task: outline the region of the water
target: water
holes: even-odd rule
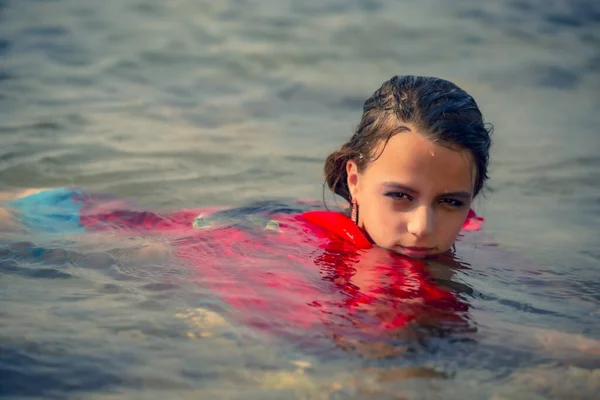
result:
[[[446,279],[466,296],[477,332],[467,340],[458,333],[395,357],[373,348],[367,354],[324,341],[326,356],[277,342],[213,312],[217,301],[174,265],[140,265],[126,261],[126,248],[141,248],[144,243],[34,237],[1,236],[0,397],[91,398],[375,398],[593,398],[600,389],[598,344],[545,332],[550,328],[600,341],[600,251],[597,236],[600,219],[599,154],[600,97],[600,6],[593,0],[419,1],[191,1],[0,0],[0,189],[72,184],[133,199],[150,209],[242,204],[266,198],[321,198],[321,166],[326,155],[349,136],[359,117],[362,100],[394,73],[444,76],[464,87],[479,101],[487,120],[495,126],[489,193],[476,207],[487,218],[486,232],[499,247],[482,246],[491,239],[467,238],[459,248],[460,259],[471,266]],[[52,250],[43,262],[27,253],[36,247]]]

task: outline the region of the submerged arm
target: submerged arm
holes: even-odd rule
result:
[[[24,190],[9,192],[0,192],[0,232],[20,234],[47,233],[73,239],[78,250],[91,251],[97,251],[100,247],[119,259],[134,262],[163,262],[170,258],[173,252],[170,243],[164,235],[147,235],[142,230],[128,229],[119,232],[118,229],[110,230],[91,231],[87,229],[80,223],[79,207],[74,205],[69,199],[72,194],[68,189],[59,188],[55,189],[31,188]],[[153,213],[146,212],[138,214],[148,215]]]

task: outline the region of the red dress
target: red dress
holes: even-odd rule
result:
[[[464,320],[468,305],[448,289],[438,284],[429,273],[426,263],[374,247],[365,236],[347,216],[339,212],[319,211],[272,213],[268,215],[254,214],[247,218],[226,220],[213,218],[223,211],[203,209],[187,210],[165,215],[144,211],[121,210],[96,205],[81,210],[80,222],[89,230],[106,230],[153,235],[169,238],[181,262],[192,268],[195,281],[209,288],[226,304],[225,311],[237,322],[272,333],[299,339],[318,336],[324,333],[365,339],[396,331],[411,321],[423,320],[454,324]],[[462,229],[478,230],[483,220],[471,211]]]

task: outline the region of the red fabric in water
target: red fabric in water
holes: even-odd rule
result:
[[[194,227],[194,220],[200,214],[207,214],[214,210],[186,210],[166,215],[150,212],[88,207],[81,217],[82,224],[90,230],[105,230],[171,236],[180,260],[193,267],[197,274],[197,280],[211,289],[227,304],[236,320],[244,324],[271,332],[296,337],[321,331],[316,326],[325,326],[330,331],[345,335],[350,331],[357,333],[362,337],[379,334],[383,331],[401,328],[414,319],[426,318],[448,321],[459,321],[468,307],[448,290],[438,285],[430,275],[425,263],[373,247],[366,237],[348,217],[338,212],[320,211],[269,216],[278,222],[275,230],[245,230],[234,224],[199,229]],[[463,230],[479,230],[484,220],[471,211],[464,225]]]

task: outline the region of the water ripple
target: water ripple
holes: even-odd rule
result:
[[[135,200],[152,209],[244,204],[267,198],[322,198],[322,160],[353,133],[365,98],[391,74],[414,73],[447,77],[473,93],[496,128],[491,174],[495,190],[483,208],[490,238],[468,237],[458,248],[464,266],[438,281],[468,304],[469,332],[435,332],[429,344],[398,336],[363,342],[316,329],[294,343],[279,343],[222,317],[231,312],[205,285],[236,283],[235,271],[269,280],[278,269],[292,265],[269,259],[238,265],[222,260],[223,246],[199,246],[197,264],[219,261],[228,274],[197,274],[177,261],[152,259],[136,263],[130,255],[144,246],[131,238],[76,238],[61,243],[47,238],[10,238],[0,252],[0,376],[0,397],[100,397],[113,390],[127,397],[186,396],[198,398],[238,397],[241,393],[258,398],[336,396],[359,397],[499,397],[513,385],[532,397],[576,391],[555,377],[562,374],[581,384],[581,397],[593,398],[591,362],[584,364],[576,349],[569,353],[547,345],[535,347],[523,331],[529,325],[597,335],[600,258],[597,240],[600,212],[597,140],[600,70],[600,2],[593,0],[474,0],[403,2],[388,0],[176,1],[0,0],[0,189],[73,184]],[[307,306],[300,290],[273,302],[283,317],[271,322],[261,312],[251,316],[257,325],[273,324],[286,333],[298,332],[284,317],[300,318],[299,309]],[[237,301],[248,302],[277,296],[271,287],[251,297],[234,286],[230,294]],[[333,310],[328,316],[345,320],[338,328],[368,321]],[[231,247],[253,260],[261,258],[243,242]],[[541,360],[550,360],[565,367],[539,369]],[[504,250],[510,246],[520,249],[528,261]],[[194,238],[177,238],[177,245],[194,245]],[[297,256],[300,246],[288,246],[285,254]],[[324,289],[324,280],[300,288]]]

